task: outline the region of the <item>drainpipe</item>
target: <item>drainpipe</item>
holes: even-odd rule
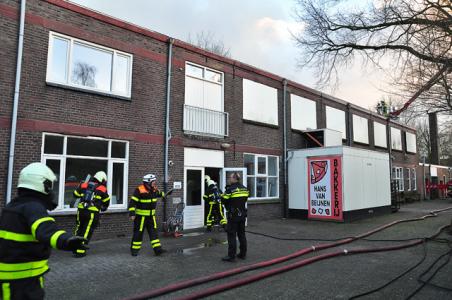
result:
[[[168,189],[168,155],[169,141],[171,137],[170,134],[170,128],[169,124],[170,110],[171,88],[171,84],[172,56],[172,47],[174,42],[174,38],[168,38],[168,51],[167,74],[167,88],[166,86],[167,91],[166,95],[165,126],[164,154],[164,192],[166,196]],[[166,222],[167,216],[167,201],[163,201],[163,222]]]
[[[287,79],[283,79],[282,84],[283,82],[283,154],[284,182],[284,190],[283,213],[283,217],[286,218],[288,217],[288,174],[287,165],[288,167],[287,160],[287,126],[286,105],[287,83]]]
[[[23,44],[24,32],[25,20],[26,0],[21,0],[20,16],[17,57],[16,72],[15,85],[13,105],[12,118],[11,126],[9,156],[7,178],[7,186],[6,203],[9,203],[11,200],[12,189],[13,173],[14,157],[16,137],[17,118],[19,101],[19,97],[21,74],[22,59],[23,49]]]
[[[353,118],[352,120],[351,108],[350,110],[351,106],[350,103],[347,103],[346,107],[347,109],[347,126],[348,124],[347,130],[348,134],[347,139],[347,145],[350,146],[352,145],[352,138],[353,140],[352,134]]]

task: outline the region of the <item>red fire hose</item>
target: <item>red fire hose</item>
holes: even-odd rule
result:
[[[311,258],[306,259],[281,267],[266,271],[230,282],[222,284],[185,296],[175,299],[180,300],[188,300],[201,298],[241,286],[278,274],[285,272],[319,261],[343,255],[359,254],[364,253],[376,252],[393,251],[415,246],[422,243],[424,239],[419,239],[414,241],[393,246],[369,248],[353,249],[349,250],[345,249],[340,251],[319,255]],[[440,232],[450,226],[448,225],[442,227],[429,238],[433,238],[440,234]]]
[[[159,296],[197,285],[235,275],[248,271],[262,268],[287,261],[291,259],[296,258],[316,250],[322,250],[349,243],[356,240],[366,237],[400,223],[410,222],[423,220],[427,218],[436,216],[436,213],[452,209],[452,206],[444,209],[433,211],[426,215],[421,217],[401,220],[397,220],[377,228],[354,237],[347,238],[331,243],[322,244],[305,248],[285,256],[283,256],[273,259],[252,264],[204,276],[168,285],[168,286],[144,292],[140,294],[126,298],[125,300],[132,300],[147,299]]]

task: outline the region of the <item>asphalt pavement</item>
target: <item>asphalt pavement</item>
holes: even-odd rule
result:
[[[293,219],[250,220],[247,228],[248,250],[247,259],[234,262],[224,262],[220,259],[227,254],[226,234],[220,230],[208,233],[201,231],[190,232],[179,238],[161,237],[162,245],[168,251],[159,257],[154,256],[147,236],[138,257],[130,256],[130,237],[93,241],[87,256],[83,258],[73,258],[69,252],[54,251],[50,260],[51,271],[46,275],[46,299],[121,299],[175,283],[290,254],[303,248],[329,243],[321,240],[332,240],[358,235],[393,221],[428,215],[431,211],[452,207],[452,200],[432,200],[402,205],[399,212],[348,223],[340,223]],[[428,268],[442,255],[450,252],[452,237],[446,230],[441,233],[436,240],[427,240],[419,245],[401,250],[356,254],[347,254],[315,262],[293,270],[210,296],[211,299],[345,299],[369,291],[389,282],[408,269],[418,264],[416,268],[379,291],[359,299],[405,299],[422,286],[419,276],[426,272],[421,279],[432,277],[431,281],[416,293],[412,299],[452,299],[452,263],[447,260],[450,256],[446,255],[427,272]],[[452,209],[420,221],[401,223],[370,236],[338,247],[313,252],[277,265],[248,272],[162,296],[161,299],[172,299],[279,267],[289,265],[307,258],[338,251],[399,245],[409,242],[403,240],[428,237],[441,227],[451,223]],[[250,231],[267,234],[276,238],[255,234]],[[282,240],[277,238],[286,238],[295,240]]]

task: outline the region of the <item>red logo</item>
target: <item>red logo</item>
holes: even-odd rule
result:
[[[327,171],[328,163],[328,161],[311,161],[311,184],[314,184],[318,182],[323,179]]]

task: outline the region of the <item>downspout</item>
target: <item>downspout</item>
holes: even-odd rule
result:
[[[19,97],[20,86],[21,76],[22,60],[23,52],[23,46],[24,32],[25,20],[26,0],[21,1],[18,43],[16,70],[15,86],[14,95],[12,116],[11,127],[10,140],[9,155],[7,177],[7,186],[6,203],[11,202],[12,189],[13,175],[14,157],[16,137],[17,117],[18,113]]]
[[[170,134],[170,128],[169,124],[170,110],[171,88],[172,52],[172,47],[174,42],[174,38],[168,38],[168,51],[167,74],[166,100],[165,121],[165,127],[164,150],[164,190],[165,196],[168,191],[168,157],[169,141],[171,137]],[[163,201],[163,222],[166,222],[167,218],[167,201]]]
[[[283,82],[283,154],[284,182],[284,190],[283,213],[283,217],[286,218],[288,217],[288,172],[287,168],[288,164],[287,159],[287,126],[286,105],[287,83],[287,79],[283,79],[282,84]]]
[[[347,126],[348,124],[347,131],[347,146],[352,146],[352,141],[353,137],[352,136],[352,132],[353,120],[350,107],[351,107],[350,103],[347,103],[346,108],[347,106]]]

